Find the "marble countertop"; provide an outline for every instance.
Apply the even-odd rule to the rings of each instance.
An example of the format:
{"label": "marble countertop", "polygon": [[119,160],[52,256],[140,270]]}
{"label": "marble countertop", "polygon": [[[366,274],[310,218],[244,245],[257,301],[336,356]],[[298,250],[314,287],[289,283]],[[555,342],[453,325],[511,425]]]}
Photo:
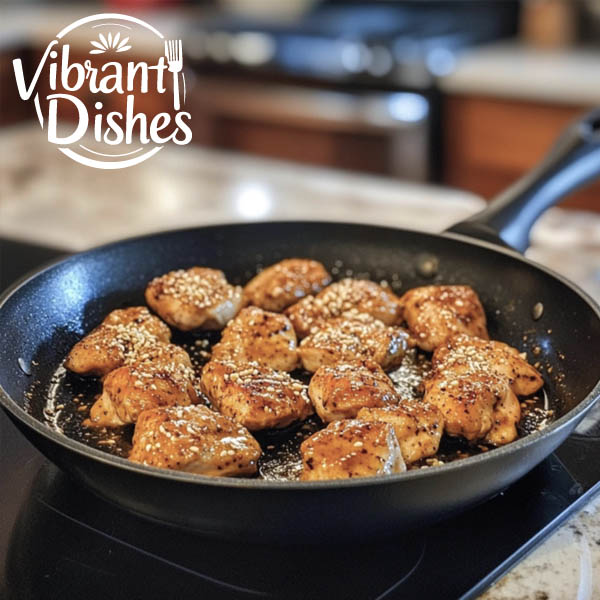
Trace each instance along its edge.
{"label": "marble countertop", "polygon": [[522,561],[484,593],[478,600],[592,600],[600,598],[600,583],[598,575],[600,571],[600,492],[578,513],[567,521]]}
{"label": "marble countertop", "polygon": [[[162,230],[203,224],[242,221],[299,219],[347,221],[380,224],[436,232],[481,209],[484,200],[463,191],[305,166],[191,147],[167,147],[142,165],[116,171],[95,170],[74,163],[48,144],[36,123],[1,130],[0,139],[0,235],[76,251],[127,236]],[[595,499],[482,596],[487,600],[590,598],[600,597],[600,498]],[[572,278],[600,301],[600,216],[552,209],[535,226],[529,256]]]}
{"label": "marble countertop", "polygon": [[539,49],[514,41],[491,44],[487,46],[472,48],[459,55],[455,68],[452,73],[438,80],[441,89],[448,93],[471,94],[480,94],[489,96],[574,105],[591,106],[600,106],[600,48]]}

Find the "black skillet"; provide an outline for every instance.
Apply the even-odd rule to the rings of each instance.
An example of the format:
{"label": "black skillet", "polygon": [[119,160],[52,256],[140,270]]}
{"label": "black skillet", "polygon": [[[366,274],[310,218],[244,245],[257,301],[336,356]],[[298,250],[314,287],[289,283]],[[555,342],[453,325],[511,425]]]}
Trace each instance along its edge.
{"label": "black skillet", "polygon": [[[525,259],[505,244],[522,251],[527,247],[529,230],[539,215],[559,198],[600,173],[600,111],[595,111],[569,127],[541,166],[501,195],[483,212],[440,235],[362,225],[310,222],[240,224],[197,228],[147,236],[111,244],[70,257],[37,272],[6,291],[0,302],[0,402],[11,419],[29,440],[53,462],[101,496],[139,514],[212,536],[284,543],[384,536],[445,518],[499,493],[549,455],[571,432],[600,395],[600,309],[587,295],[562,277]],[[330,268],[370,273],[376,279],[400,277],[402,290],[429,283],[465,283],[478,290],[488,314],[490,335],[529,352],[543,367],[547,394],[559,417],[550,426],[499,449],[437,467],[377,478],[319,482],[277,482],[254,479],[209,478],[136,465],[56,433],[40,420],[45,394],[34,394],[29,412],[25,411],[26,394],[35,380],[42,391],[72,345],[115,307],[143,302],[143,288],[152,277],[175,268],[201,264],[223,269],[230,280],[242,282],[255,272],[258,263],[267,264],[292,256],[314,257]]]}

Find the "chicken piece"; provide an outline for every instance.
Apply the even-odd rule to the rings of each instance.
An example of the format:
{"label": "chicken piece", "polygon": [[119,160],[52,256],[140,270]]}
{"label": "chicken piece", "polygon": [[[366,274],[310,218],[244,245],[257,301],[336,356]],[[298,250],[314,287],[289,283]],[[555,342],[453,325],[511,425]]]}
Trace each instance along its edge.
{"label": "chicken piece", "polygon": [[331,278],[329,274],[321,263],[313,260],[293,258],[284,260],[266,268],[249,281],[244,289],[244,298],[246,303],[262,308],[269,311],[280,312],[308,294],[316,294],[331,282]]}
{"label": "chicken piece", "polygon": [[381,407],[366,407],[361,409],[356,416],[358,420],[369,422],[386,422],[391,424],[394,428],[400,447],[404,461],[409,464],[424,458],[432,456],[437,453],[444,428],[444,420],[441,411],[433,405],[419,401],[403,401],[398,404]]}
{"label": "chicken piece", "polygon": [[485,437],[484,442],[497,446],[503,445],[516,439],[518,435],[517,425],[521,418],[521,407],[518,399],[509,386],[504,387],[504,394],[495,403],[493,417],[493,423],[492,427]]}
{"label": "chicken piece", "polygon": [[380,365],[384,369],[390,369],[400,364],[411,342],[408,333],[398,327],[389,327],[369,315],[350,310],[340,317],[323,321],[320,326],[299,344],[299,353],[303,367],[313,373],[321,366],[369,359]]}
{"label": "chicken piece", "polygon": [[334,421],[304,441],[300,448],[303,466],[301,479],[307,481],[364,477],[404,472],[406,468],[394,430],[393,426],[387,423],[352,420]]}
{"label": "chicken piece", "polygon": [[296,334],[288,318],[281,314],[265,311],[256,307],[248,307],[241,310],[237,317],[231,321],[223,331],[220,342],[213,346],[212,353],[212,360],[242,363],[255,362],[274,369],[284,371],[291,371],[298,367],[298,354]]}
{"label": "chicken piece", "polygon": [[140,329],[155,337],[160,341],[166,343],[170,342],[171,338],[171,332],[168,326],[161,320],[157,317],[151,314],[147,307],[143,306],[136,306],[123,309],[118,309],[114,310],[106,316],[102,323],[109,325],[124,325],[135,324]]}
{"label": "chicken piece", "polygon": [[391,404],[396,404],[398,399],[392,382],[379,365],[371,360],[357,362],[332,366],[322,366],[316,371],[309,384],[308,393],[318,415],[325,423],[346,418],[354,418],[362,407],[381,407]]}
{"label": "chicken piece", "polygon": [[437,407],[443,415],[445,431],[452,436],[461,436],[470,441],[480,440],[488,434],[494,424],[494,408],[497,402],[501,399],[503,394],[510,390],[502,380],[492,375],[480,374],[459,375],[449,380],[443,379],[434,379],[427,382],[424,401]]}
{"label": "chicken piece", "polygon": [[418,346],[424,351],[432,351],[452,334],[463,333],[489,340],[486,324],[485,312],[477,295],[471,287],[458,285],[433,285],[411,289],[400,298],[403,308],[403,315],[411,334],[416,338]]}
{"label": "chicken piece", "polygon": [[69,353],[63,365],[69,370],[80,375],[101,377],[122,366],[137,361],[139,356],[152,351],[166,342],[170,339],[170,329],[157,318],[153,316],[145,309],[136,308],[132,309],[116,310],[109,314],[103,322],[74,346]]}
{"label": "chicken piece", "polygon": [[210,476],[247,476],[256,473],[258,459],[262,453],[259,444],[245,428],[228,417],[219,414],[202,405],[193,405],[184,407],[178,406],[157,408],[143,412],[137,422],[133,438],[133,447],[129,457],[131,461],[151,466],[176,470]]}
{"label": "chicken piece", "polygon": [[459,333],[451,337],[434,352],[432,363],[433,369],[424,383],[426,400],[438,406],[444,414],[447,432],[451,435],[462,435],[469,440],[482,439],[489,444],[500,445],[513,441],[518,435],[516,426],[521,416],[520,405],[516,395],[530,395],[542,388],[543,380],[539,372],[522,357],[518,350],[498,341],[489,341]]}
{"label": "chicken piece", "polygon": [[294,379],[287,373],[275,370],[255,363],[237,364],[212,360],[203,369],[201,380],[203,391],[209,398],[213,406],[223,414],[232,418],[252,431],[285,427],[298,420],[303,420],[314,412],[308,396],[306,384]]}
{"label": "chicken piece", "polygon": [[215,269],[200,267],[193,267],[186,270],[175,270],[154,279],[147,286],[145,296],[148,305],[169,324],[183,331],[188,331],[200,328],[214,330],[222,329],[238,312],[242,304],[242,288],[228,283],[223,272]]}
{"label": "chicken piece", "polygon": [[299,338],[305,337],[310,333],[312,328],[321,321],[341,316],[345,312],[353,309],[359,312],[368,314],[387,325],[393,325],[399,323],[401,316],[401,305],[398,297],[389,290],[371,281],[365,280],[357,280],[348,278],[331,284],[315,296],[308,296],[288,308],[285,312],[290,319]]}
{"label": "chicken piece", "polygon": [[136,422],[143,411],[157,407],[179,405],[183,406],[198,402],[197,394],[194,387],[195,375],[189,356],[182,348],[171,344],[162,344],[151,352],[142,356],[138,363],[121,367],[109,373],[104,379],[102,393],[90,409],[90,417],[83,422],[84,427],[117,427]]}
{"label": "chicken piece", "polygon": [[502,342],[496,341],[488,341],[462,334],[458,334],[448,339],[446,343],[440,346],[433,355],[432,364],[433,368],[432,377],[436,377],[440,372],[448,379],[450,374],[465,374],[477,372],[496,375],[500,377],[506,377],[514,393],[519,396],[530,395],[538,391],[543,385],[543,379],[539,372],[522,357],[518,350]]}

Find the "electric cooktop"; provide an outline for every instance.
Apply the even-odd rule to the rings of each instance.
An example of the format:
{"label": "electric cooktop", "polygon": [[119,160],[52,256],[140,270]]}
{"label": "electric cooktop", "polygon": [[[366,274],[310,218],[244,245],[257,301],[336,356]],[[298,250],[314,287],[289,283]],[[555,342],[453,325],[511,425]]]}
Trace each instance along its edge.
{"label": "electric cooktop", "polygon": [[[300,598],[389,599],[470,599],[480,594],[600,488],[600,409],[594,410],[560,449],[505,492],[454,519],[383,542],[289,547],[215,541],[132,515],[86,491],[37,452],[0,411],[0,597],[10,600],[87,598],[104,600],[169,598],[186,599]],[[27,271],[62,254],[56,250],[0,239],[0,290]]]}

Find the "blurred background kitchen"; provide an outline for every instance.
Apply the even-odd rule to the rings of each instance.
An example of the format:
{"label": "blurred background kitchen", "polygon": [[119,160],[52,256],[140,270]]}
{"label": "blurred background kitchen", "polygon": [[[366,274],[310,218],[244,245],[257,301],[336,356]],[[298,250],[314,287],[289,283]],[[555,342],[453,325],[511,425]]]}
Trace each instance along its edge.
{"label": "blurred background kitchen", "polygon": [[[354,2],[345,0],[198,0],[194,2],[126,0],[95,3],[0,2],[0,236],[76,251],[123,236],[169,228],[226,221],[274,219],[340,219],[439,231],[483,206],[484,202],[535,165],[567,122],[600,102],[600,0],[487,0]],[[188,96],[186,106],[192,115],[193,140],[191,146],[170,146],[142,165],[106,173],[70,161],[47,142],[35,118],[33,103],[19,100],[11,61],[18,57],[33,71],[46,45],[62,27],[81,17],[100,12],[119,12],[140,16],[170,38],[183,39]],[[600,183],[575,193],[535,228],[530,256],[563,272],[600,298]],[[167,99],[151,92],[144,101],[156,113]],[[143,60],[144,48],[133,48],[136,58]],[[85,57],[87,47],[71,49]],[[91,106],[98,96],[81,98]]]}

